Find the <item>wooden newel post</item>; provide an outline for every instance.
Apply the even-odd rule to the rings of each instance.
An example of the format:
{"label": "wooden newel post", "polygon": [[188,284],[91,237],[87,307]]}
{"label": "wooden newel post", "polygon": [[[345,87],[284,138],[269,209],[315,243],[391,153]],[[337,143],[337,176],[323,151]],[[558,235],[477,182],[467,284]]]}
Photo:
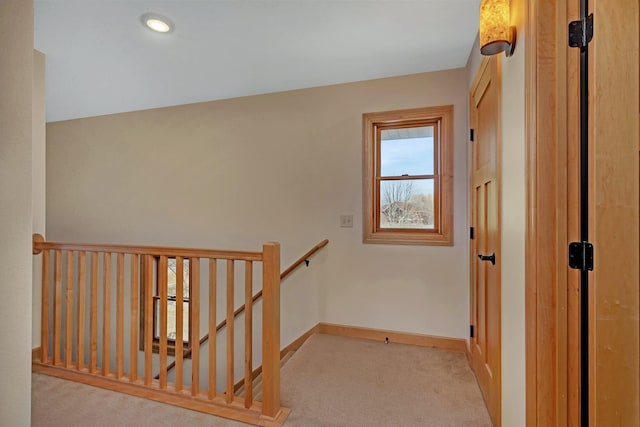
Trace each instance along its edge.
{"label": "wooden newel post", "polygon": [[265,243],[263,247],[263,308],[262,312],[263,346],[262,356],[263,360],[263,389],[262,416],[276,418],[280,409],[280,247],[279,243]]}

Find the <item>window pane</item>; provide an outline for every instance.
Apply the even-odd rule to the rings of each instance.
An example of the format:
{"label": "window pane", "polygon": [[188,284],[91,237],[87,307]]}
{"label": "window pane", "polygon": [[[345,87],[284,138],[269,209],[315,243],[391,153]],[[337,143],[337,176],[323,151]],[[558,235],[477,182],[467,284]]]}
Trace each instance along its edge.
{"label": "window pane", "polygon": [[189,303],[185,302],[183,304],[183,341],[188,343],[189,339]]}
{"label": "window pane", "polygon": [[[175,258],[168,258],[168,296],[176,296],[176,274],[177,270]],[[189,260],[185,259],[183,262],[184,269],[183,280],[183,297],[188,300],[189,294]]]}
{"label": "window pane", "polygon": [[[176,301],[168,301],[168,322],[167,335],[169,339],[175,340],[177,335],[176,322]],[[183,302],[183,342],[187,342],[189,338],[189,328],[188,324],[189,316],[189,306],[187,302]]]}
{"label": "window pane", "polygon": [[380,182],[380,229],[386,229],[402,228],[407,229],[435,229],[434,202],[434,179],[418,179],[416,180],[384,180]]}
{"label": "window pane", "polygon": [[[176,336],[176,301],[168,301],[167,308],[167,337],[172,340],[175,340]],[[189,338],[189,306],[188,302],[183,302],[183,341],[187,342]],[[154,336],[157,338],[160,334],[160,301],[156,299],[156,318]]]}
{"label": "window pane", "polygon": [[167,338],[175,340],[176,336],[176,301],[168,301],[167,308],[168,317],[167,322]]}
{"label": "window pane", "polygon": [[168,258],[168,274],[167,278],[168,290],[168,296],[176,296],[176,273],[177,269],[176,264],[176,258]]}
{"label": "window pane", "polygon": [[154,323],[154,338],[158,338],[159,337],[160,325],[160,300],[158,299],[154,299],[155,320]]}
{"label": "window pane", "polygon": [[381,176],[424,175],[430,175],[434,174],[434,126],[425,126],[423,127],[414,127],[394,129],[386,129],[381,131],[381,140],[380,144],[381,148],[380,160],[381,166]]}

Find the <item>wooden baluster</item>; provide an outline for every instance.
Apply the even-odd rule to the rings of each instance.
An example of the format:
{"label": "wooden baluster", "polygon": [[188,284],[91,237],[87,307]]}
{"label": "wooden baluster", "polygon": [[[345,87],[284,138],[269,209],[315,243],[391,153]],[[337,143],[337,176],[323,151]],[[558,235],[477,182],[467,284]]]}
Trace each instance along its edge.
{"label": "wooden baluster", "polygon": [[85,353],[84,351],[85,325],[85,315],[86,311],[85,307],[86,303],[86,255],[84,251],[80,251],[78,254],[78,279],[77,312],[77,339],[76,343],[77,351],[77,369],[80,371],[84,369],[85,360],[84,362]]}
{"label": "wooden baluster", "polygon": [[116,365],[116,378],[121,379],[124,373],[123,371],[124,359],[123,355],[124,351],[124,261],[125,253],[118,253],[117,256],[117,303],[116,312],[117,310],[116,319],[116,352],[117,356]]}
{"label": "wooden baluster", "polygon": [[251,261],[245,261],[245,376],[244,384],[245,402],[245,407],[250,408],[253,400],[252,389],[252,333],[252,322],[253,302],[252,298],[253,292],[252,280],[253,274],[253,265]]}
{"label": "wooden baluster", "polygon": [[158,271],[157,276],[158,290],[160,298],[159,303],[159,383],[160,389],[166,389],[167,383],[167,323],[168,311],[167,307],[168,303],[167,279],[168,269],[168,260],[166,256],[160,256],[158,264]]}
{"label": "wooden baluster", "polygon": [[199,300],[200,260],[197,258],[190,258],[189,262],[190,274],[191,305],[190,312],[191,339],[192,353],[191,351],[192,373],[192,385],[191,392],[193,396],[197,396],[199,392],[199,310],[200,298]]}
{"label": "wooden baluster", "polygon": [[97,337],[98,295],[98,252],[91,252],[91,289],[90,312],[90,372],[94,374],[97,370]]}
{"label": "wooden baluster", "polygon": [[54,269],[54,320],[53,343],[53,364],[57,366],[60,362],[61,330],[61,302],[62,258],[62,254],[61,250],[55,250]]}
{"label": "wooden baluster", "polygon": [[149,255],[145,255],[144,262],[143,282],[144,290],[144,308],[145,306],[144,315],[144,369],[145,375],[144,380],[144,384],[148,386],[152,384],[152,364],[153,326],[153,258]]}
{"label": "wooden baluster", "polygon": [[41,317],[41,362],[44,364],[48,363],[49,359],[49,304],[50,282],[50,277],[49,273],[50,265],[50,254],[49,250],[43,250],[42,255],[42,294]]}
{"label": "wooden baluster", "polygon": [[209,373],[208,396],[210,400],[216,397],[216,358],[217,352],[216,339],[217,335],[216,330],[216,324],[217,292],[217,259],[209,259],[209,301],[208,305],[209,309],[209,323],[208,327],[209,341]]}
{"label": "wooden baluster", "polygon": [[111,296],[110,288],[111,280],[111,253],[105,252],[103,255],[103,343],[102,372],[103,376],[108,376],[110,373],[110,318]]}
{"label": "wooden baluster", "polygon": [[226,403],[232,403],[234,396],[234,260],[229,259],[227,262],[227,287],[226,322],[227,363],[226,386]]}
{"label": "wooden baluster", "polygon": [[263,245],[263,326],[263,346],[262,357],[263,361],[262,406],[262,415],[272,418],[277,416],[280,410],[280,279],[280,245],[276,243],[268,243]]}
{"label": "wooden baluster", "polygon": [[129,374],[130,382],[135,382],[137,379],[138,344],[138,336],[139,324],[140,326],[138,315],[139,293],[139,256],[136,254],[131,254],[131,266],[130,271],[131,275],[130,286],[131,290],[130,297],[131,304],[130,305],[130,372]]}
{"label": "wooden baluster", "polygon": [[183,332],[184,323],[183,319],[184,313],[184,257],[176,257],[176,329],[175,352],[175,365],[176,369],[175,380],[175,388],[176,392],[181,392],[183,388],[183,343],[184,339]]}
{"label": "wooden baluster", "polygon": [[74,251],[67,251],[66,256],[66,290],[65,288],[66,297],[65,310],[66,314],[65,323],[65,351],[64,364],[65,368],[71,368],[72,364],[72,346],[73,324],[73,265]]}

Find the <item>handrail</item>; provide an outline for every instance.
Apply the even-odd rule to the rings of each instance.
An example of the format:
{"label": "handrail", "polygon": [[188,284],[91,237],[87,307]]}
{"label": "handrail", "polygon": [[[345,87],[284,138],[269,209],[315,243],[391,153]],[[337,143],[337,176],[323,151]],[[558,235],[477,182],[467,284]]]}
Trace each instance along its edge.
{"label": "handrail", "polygon": [[[280,278],[281,281],[306,261],[307,263],[309,258],[329,243],[329,239],[324,239],[297,260],[289,267],[281,273]],[[234,311],[234,319],[245,311],[245,304],[243,304]],[[226,319],[220,322],[216,327],[216,333],[226,326],[227,322]],[[252,298],[252,304],[262,297],[262,290],[259,290]],[[209,334],[205,334],[199,341],[200,346],[209,339]],[[175,360],[167,366],[166,373],[170,372],[176,365]],[[183,352],[183,357],[187,357],[191,355],[191,347]],[[159,379],[159,373],[155,378]]]}
{"label": "handrail", "polygon": [[329,239],[325,239],[319,243],[301,257],[296,261],[288,268],[282,272],[280,277],[281,281],[297,268],[304,262],[308,261],[308,258],[313,255],[329,243]]}
{"label": "handrail", "polygon": [[252,261],[262,261],[262,252],[197,249],[171,247],[149,246],[118,245],[112,244],[82,244],[44,241],[44,237],[38,234],[34,234],[33,239],[33,255],[38,254],[44,250],[55,250],[78,251],[96,252],[121,253],[143,255],[194,258],[205,258],[230,259]]}

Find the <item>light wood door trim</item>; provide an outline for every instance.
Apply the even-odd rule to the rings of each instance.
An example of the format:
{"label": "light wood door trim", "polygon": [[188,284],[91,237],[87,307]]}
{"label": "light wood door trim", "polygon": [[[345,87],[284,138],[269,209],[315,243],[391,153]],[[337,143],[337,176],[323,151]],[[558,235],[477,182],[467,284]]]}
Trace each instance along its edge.
{"label": "light wood door trim", "polygon": [[[529,4],[526,34],[526,85],[525,97],[526,109],[527,219],[525,251],[525,281],[526,371],[527,426],[567,426],[567,389],[568,339],[566,246],[567,242],[568,194],[568,177],[566,173],[567,158],[568,108],[566,25],[567,21],[567,1],[547,2],[531,0]],[[571,99],[577,99],[577,93],[573,93]]]}
{"label": "light wood door trim", "polygon": [[579,2],[560,0],[553,2],[531,1],[529,5],[527,26],[526,63],[527,204],[525,310],[526,314],[526,355],[527,426],[577,426],[579,421],[579,274],[567,268],[567,249],[569,241],[579,241],[579,171],[577,162],[579,154],[579,65],[578,50],[568,48],[566,39],[567,23],[579,18]]}

